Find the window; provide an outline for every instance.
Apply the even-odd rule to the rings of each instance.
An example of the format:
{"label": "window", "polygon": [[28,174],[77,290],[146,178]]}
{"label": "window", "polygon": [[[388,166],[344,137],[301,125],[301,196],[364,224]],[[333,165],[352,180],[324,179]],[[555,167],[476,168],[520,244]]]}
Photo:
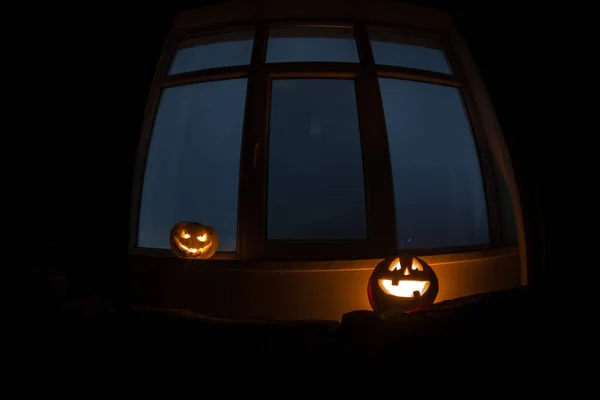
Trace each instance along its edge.
{"label": "window", "polygon": [[149,150],[141,201],[138,246],[143,247],[169,249],[169,233],[173,225],[182,221],[200,221],[217,229],[219,236],[219,251],[236,251],[238,192],[238,181],[241,139],[246,89],[246,79],[232,79],[165,88],[159,105]]}
{"label": "window", "polygon": [[253,31],[245,31],[241,32],[222,33],[217,35],[205,36],[181,42],[171,65],[169,72],[170,75],[213,68],[236,66],[249,64],[250,60],[253,42]]}
{"label": "window", "polygon": [[272,28],[269,32],[267,51],[267,62],[294,62],[298,61],[305,62],[358,62],[358,53],[353,30],[341,28]]}
{"label": "window", "polygon": [[445,57],[443,50],[438,47],[434,41],[416,37],[408,37],[404,35],[388,31],[372,30],[368,33],[371,41],[375,63],[385,65],[404,67],[448,74],[452,74],[451,68]]}
{"label": "window", "polygon": [[273,80],[269,143],[268,189],[267,239],[310,240],[365,239],[367,235],[366,228],[365,197],[360,136],[355,96],[354,82],[350,80],[312,79]]}
{"label": "window", "polygon": [[422,254],[504,246],[515,243],[515,232],[506,185],[493,167],[478,115],[450,50],[442,45],[444,32],[423,34],[405,27],[400,31],[357,23],[330,25],[272,25],[267,21],[229,32],[173,33],[170,56],[162,61],[152,92],[140,147],[132,216],[132,248],[168,250],[170,229],[176,222],[187,221],[211,225],[219,234],[219,247],[215,258],[263,259],[333,259],[378,258],[403,250],[418,250]]}
{"label": "window", "polygon": [[489,239],[485,195],[478,157],[470,126],[458,88],[404,80],[380,78],[379,82],[385,115],[392,167],[399,248],[414,249],[487,244]]}

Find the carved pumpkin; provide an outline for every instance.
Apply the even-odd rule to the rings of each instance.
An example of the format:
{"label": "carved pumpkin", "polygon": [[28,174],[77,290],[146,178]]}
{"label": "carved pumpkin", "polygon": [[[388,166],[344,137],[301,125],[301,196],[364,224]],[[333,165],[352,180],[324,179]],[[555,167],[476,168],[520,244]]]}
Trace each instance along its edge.
{"label": "carved pumpkin", "polygon": [[174,225],[170,233],[170,246],[175,255],[181,258],[192,259],[208,259],[214,255],[218,247],[219,242],[217,233],[213,228],[209,226],[191,222],[181,222]]}
{"label": "carved pumpkin", "polygon": [[415,311],[425,309],[432,305],[438,293],[439,285],[437,277],[431,267],[421,259],[410,256],[391,256],[378,263],[371,276],[368,285],[368,295],[370,304],[374,311],[384,313],[398,313],[408,311]]}

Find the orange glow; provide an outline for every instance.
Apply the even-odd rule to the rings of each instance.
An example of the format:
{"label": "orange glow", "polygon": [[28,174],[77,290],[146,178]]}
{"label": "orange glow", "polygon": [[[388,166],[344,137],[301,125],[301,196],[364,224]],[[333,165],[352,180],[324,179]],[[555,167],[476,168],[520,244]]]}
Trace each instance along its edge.
{"label": "orange glow", "polygon": [[[185,245],[180,242],[179,240],[175,239],[175,241],[178,247],[182,250],[189,253],[194,254],[198,253],[203,254],[207,251],[212,247],[212,242],[203,247],[197,248],[192,248]],[[207,235],[202,235],[205,236]]]}
{"label": "orange glow", "polygon": [[[382,279],[378,281],[378,283],[382,290],[387,294],[397,297],[409,298],[414,297],[414,292],[419,292],[422,296],[426,291],[431,283],[428,281],[399,281],[397,285],[393,285],[392,280],[386,279]],[[424,271],[423,267],[417,259],[413,258],[411,268],[406,268],[402,274],[404,276],[410,276],[410,271]],[[389,271],[400,271],[403,269],[399,258],[397,258],[389,265]]]}
{"label": "orange glow", "polygon": [[[390,271],[400,271],[402,268],[399,257],[398,259],[397,257],[390,265],[389,270]],[[416,271],[424,271],[423,267],[417,259],[413,258],[411,269],[411,270]],[[410,275],[410,272],[407,268],[404,273],[404,275]]]}
{"label": "orange glow", "polygon": [[392,296],[399,297],[409,298],[414,297],[414,292],[416,291],[423,295],[426,291],[430,285],[429,281],[399,281],[397,285],[393,285],[392,281],[388,279],[383,279],[378,281],[379,285],[384,292]]}
{"label": "orange glow", "polygon": [[392,271],[401,270],[401,266],[399,258],[397,258],[390,264],[389,271]]}

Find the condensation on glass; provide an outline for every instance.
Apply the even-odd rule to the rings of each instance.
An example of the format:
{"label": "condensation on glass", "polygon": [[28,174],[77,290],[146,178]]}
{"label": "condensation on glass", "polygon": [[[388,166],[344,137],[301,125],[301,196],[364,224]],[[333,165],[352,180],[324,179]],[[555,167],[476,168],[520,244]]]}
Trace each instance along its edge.
{"label": "condensation on glass", "polygon": [[182,41],[179,45],[169,71],[169,75],[214,68],[246,65],[250,63],[253,44],[253,40],[254,30],[231,32],[199,37],[193,39]]}
{"label": "condensation on glass", "polygon": [[269,33],[266,62],[358,62],[359,58],[353,28],[270,28]]}
{"label": "condensation on glass", "polygon": [[399,249],[421,249],[481,245],[489,243],[487,208],[481,169],[475,142],[460,92],[457,88],[405,80],[380,78],[379,82],[385,115],[392,167]]}
{"label": "condensation on glass", "polygon": [[168,88],[163,91],[154,125],[149,149],[142,193],[138,234],[138,247],[169,249],[169,232],[175,223],[183,221],[199,222],[214,227],[219,235],[219,251],[236,251],[238,195],[238,182],[246,90],[246,79],[231,79]]}
{"label": "condensation on glass", "polygon": [[342,240],[363,239],[367,237],[364,182],[361,143],[354,80],[317,79],[275,79],[272,84],[268,169],[267,240]]}
{"label": "condensation on glass", "polygon": [[431,39],[422,37],[410,36],[395,32],[383,30],[378,30],[370,29],[369,34],[373,55],[376,64],[404,67],[448,74],[453,73],[449,63],[439,43]]}

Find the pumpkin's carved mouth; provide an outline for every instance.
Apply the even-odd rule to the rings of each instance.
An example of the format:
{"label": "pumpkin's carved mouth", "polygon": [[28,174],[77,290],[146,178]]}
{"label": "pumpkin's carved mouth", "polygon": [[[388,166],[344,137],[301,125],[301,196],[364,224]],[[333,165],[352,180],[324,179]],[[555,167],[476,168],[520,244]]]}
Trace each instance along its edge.
{"label": "pumpkin's carved mouth", "polygon": [[198,248],[192,248],[187,246],[183,244],[176,238],[175,237],[175,242],[180,249],[185,252],[192,254],[196,254],[198,253],[203,254],[207,251],[212,247],[212,242],[209,243],[205,246]]}
{"label": "pumpkin's carved mouth", "polygon": [[415,296],[415,291],[422,295],[426,292],[429,287],[430,281],[400,280],[397,285],[394,285],[390,279],[381,279],[377,281],[381,288],[385,293],[390,295],[396,297],[410,298]]}

